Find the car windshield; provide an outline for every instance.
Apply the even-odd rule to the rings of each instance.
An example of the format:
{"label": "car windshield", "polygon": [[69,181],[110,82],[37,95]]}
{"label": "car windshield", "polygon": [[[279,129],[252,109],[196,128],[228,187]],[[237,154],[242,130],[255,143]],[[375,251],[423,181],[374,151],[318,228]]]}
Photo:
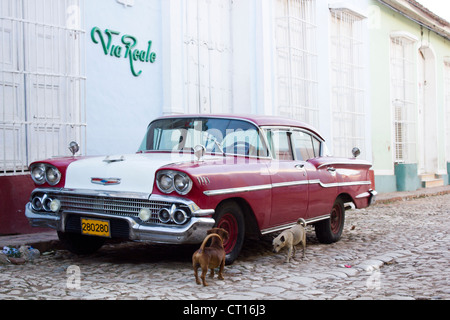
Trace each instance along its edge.
{"label": "car windshield", "polygon": [[268,150],[263,140],[257,127],[251,123],[246,121],[229,119],[207,118],[173,118],[157,120],[151,123],[146,134],[139,150],[140,152],[155,151],[192,152],[197,145],[204,145],[208,153],[220,153],[265,157],[269,156]]}

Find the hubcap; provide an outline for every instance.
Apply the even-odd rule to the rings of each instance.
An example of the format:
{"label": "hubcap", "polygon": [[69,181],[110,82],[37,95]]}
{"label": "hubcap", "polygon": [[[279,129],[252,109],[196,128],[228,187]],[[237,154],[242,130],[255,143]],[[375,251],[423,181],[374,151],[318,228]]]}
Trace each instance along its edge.
{"label": "hubcap", "polygon": [[341,225],[342,215],[341,208],[339,205],[335,205],[331,213],[331,231],[335,234],[339,233]]}
{"label": "hubcap", "polygon": [[222,228],[228,232],[228,239],[224,240],[224,247],[226,254],[230,253],[233,249],[237,241],[238,229],[237,221],[233,215],[229,213],[224,214],[218,223],[217,227]]}

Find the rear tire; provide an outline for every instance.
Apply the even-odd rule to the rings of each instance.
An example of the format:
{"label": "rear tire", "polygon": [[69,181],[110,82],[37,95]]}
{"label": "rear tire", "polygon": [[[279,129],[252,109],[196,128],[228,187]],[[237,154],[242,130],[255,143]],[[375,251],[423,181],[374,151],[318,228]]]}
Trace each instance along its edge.
{"label": "rear tire", "polygon": [[342,235],[343,230],[345,222],[345,209],[343,201],[339,197],[335,202],[333,206],[332,210],[330,214],[330,218],[316,223],[315,228],[316,235],[320,243],[329,244],[339,241]]}
{"label": "rear tire", "polygon": [[236,260],[239,255],[243,245],[245,236],[245,222],[242,211],[239,205],[234,202],[225,202],[217,207],[215,218],[216,222],[215,227],[225,229],[229,235],[228,239],[224,241],[224,247],[226,254],[226,265],[230,265]]}

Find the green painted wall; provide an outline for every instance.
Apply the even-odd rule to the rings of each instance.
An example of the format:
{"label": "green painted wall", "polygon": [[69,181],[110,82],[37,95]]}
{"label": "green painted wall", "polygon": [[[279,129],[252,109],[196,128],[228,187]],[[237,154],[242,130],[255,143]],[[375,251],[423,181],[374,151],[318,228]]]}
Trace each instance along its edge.
{"label": "green painted wall", "polygon": [[[367,0],[368,6],[368,25],[370,38],[369,42],[370,58],[370,97],[372,112],[372,137],[373,159],[375,174],[376,189],[380,192],[391,192],[397,189],[396,182],[393,149],[393,134],[390,89],[390,35],[395,32],[405,32],[418,40],[416,46],[418,60],[418,49],[423,44],[429,44],[435,55],[436,71],[436,108],[437,112],[436,119],[438,142],[438,173],[447,174],[447,163],[450,159],[445,159],[445,133],[444,80],[443,66],[445,57],[450,57],[450,41],[424,28],[375,0]],[[413,179],[401,188],[412,189],[417,187]],[[417,159],[421,158],[421,151],[417,140]],[[415,72],[413,81],[418,83],[418,72]],[[415,91],[418,98],[418,84]],[[415,64],[416,71],[418,64],[416,59]],[[418,122],[418,112],[416,122]]]}

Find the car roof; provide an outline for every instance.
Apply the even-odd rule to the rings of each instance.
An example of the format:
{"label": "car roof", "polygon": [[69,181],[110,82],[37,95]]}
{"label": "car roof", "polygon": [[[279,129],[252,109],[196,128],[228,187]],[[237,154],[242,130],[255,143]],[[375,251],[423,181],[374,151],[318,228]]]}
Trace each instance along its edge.
{"label": "car roof", "polygon": [[323,140],[325,140],[318,132],[315,128],[301,121],[279,116],[274,116],[246,114],[185,114],[181,115],[174,115],[164,116],[155,120],[163,119],[178,118],[213,118],[232,119],[249,121],[254,123],[260,127],[276,126],[289,127],[305,129],[312,132],[318,137]]}

